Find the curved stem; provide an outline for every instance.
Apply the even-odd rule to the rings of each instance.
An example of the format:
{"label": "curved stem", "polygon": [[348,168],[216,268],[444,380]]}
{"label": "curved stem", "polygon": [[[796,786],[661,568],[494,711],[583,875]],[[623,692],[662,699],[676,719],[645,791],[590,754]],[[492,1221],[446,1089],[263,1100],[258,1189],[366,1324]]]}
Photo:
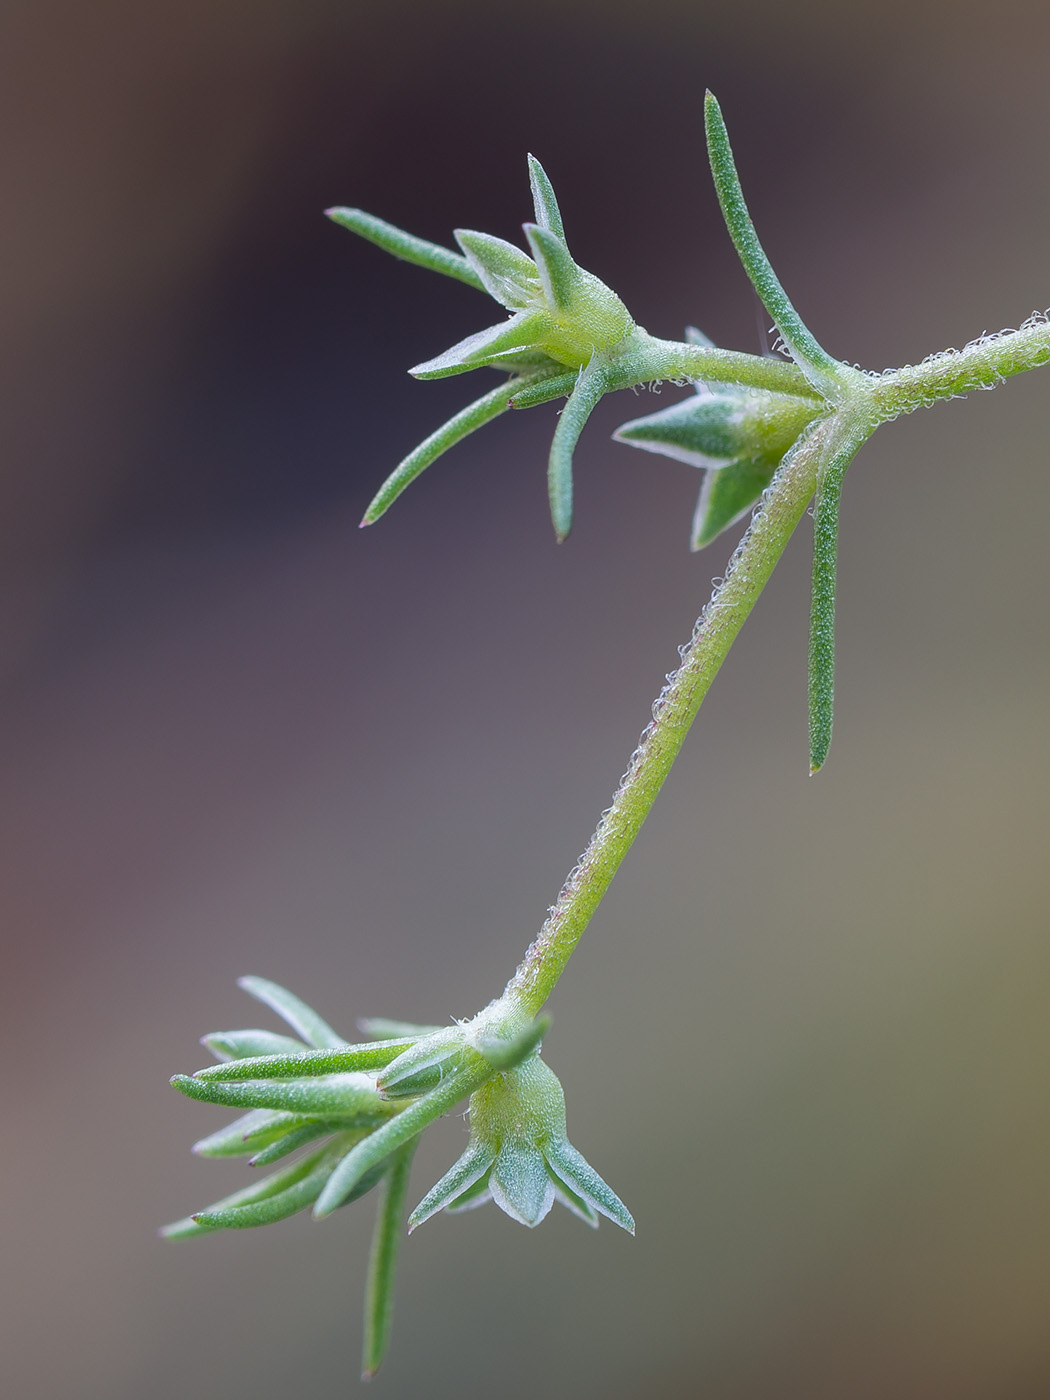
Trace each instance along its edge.
{"label": "curved stem", "polygon": [[749,530],[730,563],[727,574],[701,616],[681,665],[655,704],[653,720],[645,732],[610,807],[506,989],[532,1015],[544,1004],[653,804],[709,688],[731,646],[813,496],[822,465],[837,456],[857,431],[855,419],[839,415],[819,421],[786,457]]}

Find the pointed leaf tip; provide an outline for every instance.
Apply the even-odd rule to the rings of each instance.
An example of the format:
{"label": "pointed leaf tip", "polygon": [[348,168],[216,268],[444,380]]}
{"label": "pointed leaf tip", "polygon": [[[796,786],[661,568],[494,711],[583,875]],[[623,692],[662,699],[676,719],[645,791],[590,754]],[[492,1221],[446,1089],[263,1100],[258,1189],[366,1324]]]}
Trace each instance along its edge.
{"label": "pointed leaf tip", "polygon": [[528,163],[535,218],[537,224],[564,239],[564,230],[559,207],[551,183],[538,159],[530,153],[528,157]]}

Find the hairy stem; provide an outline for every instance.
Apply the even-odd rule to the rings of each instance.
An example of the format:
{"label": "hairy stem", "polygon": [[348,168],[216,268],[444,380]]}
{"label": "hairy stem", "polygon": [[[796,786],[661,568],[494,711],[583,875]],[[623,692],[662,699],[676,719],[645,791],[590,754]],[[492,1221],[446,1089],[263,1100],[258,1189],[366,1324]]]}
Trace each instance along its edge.
{"label": "hairy stem", "polygon": [[730,563],[727,574],[703,612],[679,668],[655,704],[653,720],[645,732],[610,807],[506,989],[532,1015],[544,1004],[653,804],[713,680],[814,494],[821,465],[845,450],[855,451],[856,422],[841,415],[820,421],[788,454],[749,530]]}
{"label": "hairy stem", "polygon": [[949,350],[931,356],[917,365],[889,371],[872,378],[871,399],[876,419],[882,421],[977,389],[990,389],[1007,378],[1050,362],[1050,320],[1047,313],[1034,313],[1019,329],[977,339],[959,351]]}

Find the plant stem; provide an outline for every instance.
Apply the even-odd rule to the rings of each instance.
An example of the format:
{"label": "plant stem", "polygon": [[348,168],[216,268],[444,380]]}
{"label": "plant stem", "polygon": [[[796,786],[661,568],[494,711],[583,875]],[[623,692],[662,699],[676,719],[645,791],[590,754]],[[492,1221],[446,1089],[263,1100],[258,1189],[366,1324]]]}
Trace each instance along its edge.
{"label": "plant stem", "polygon": [[[1016,330],[972,342],[961,351],[946,351],[913,366],[853,380],[850,406],[822,420],[788,453],[717,589],[698,622],[682,662],[654,705],[653,715],[610,806],[505,991],[533,1016],[544,1004],[652,806],[714,678],[814,494],[822,475],[845,465],[872,430],[882,421],[975,389],[988,388],[1013,375],[1050,362],[1050,318],[1037,313]],[[695,347],[673,342],[660,342],[671,375],[705,372],[687,363]],[[778,379],[785,369],[799,373],[793,366],[766,361]]]}
{"label": "plant stem", "polygon": [[533,1015],[545,1002],[653,804],[709,688],[731,646],[773,570],[814,493],[820,465],[846,448],[852,453],[859,432],[854,420],[838,415],[821,421],[789,452],[749,530],[729,564],[727,574],[703,612],[681,664],[654,705],[654,718],[645,732],[610,807],[505,991]]}
{"label": "plant stem", "polygon": [[959,351],[949,350],[931,356],[917,365],[886,372],[872,378],[871,398],[876,417],[881,421],[978,389],[989,389],[1005,379],[1050,362],[1050,321],[1045,313],[1034,313],[1019,329],[977,339]]}

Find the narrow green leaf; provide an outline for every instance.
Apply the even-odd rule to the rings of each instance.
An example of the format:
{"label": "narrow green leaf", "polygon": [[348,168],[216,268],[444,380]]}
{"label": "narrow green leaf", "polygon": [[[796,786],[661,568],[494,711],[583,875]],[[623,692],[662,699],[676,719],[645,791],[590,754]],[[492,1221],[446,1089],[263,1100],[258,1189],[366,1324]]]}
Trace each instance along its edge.
{"label": "narrow green leaf", "polygon": [[344,1047],[347,1043],[317,1013],[298,997],[272,981],[254,976],[246,976],[238,979],[238,986],[269,1007],[288,1023],[307,1044],[319,1048]]}
{"label": "narrow green leaf", "polygon": [[313,1204],[327,1179],[336,1155],[328,1148],[311,1155],[282,1174],[288,1178],[287,1185],[253,1201],[230,1205],[217,1204],[191,1217],[203,1230],[210,1231],[227,1228],[247,1228],[270,1224],[289,1217]]}
{"label": "narrow green leaf", "polygon": [[409,1234],[442,1208],[450,1207],[474,1185],[485,1177],[495,1158],[495,1154],[492,1149],[472,1139],[464,1153],[427,1193],[410,1215],[408,1222]]}
{"label": "narrow green leaf", "polygon": [[499,303],[512,310],[520,309],[533,303],[539,296],[541,285],[536,266],[524,252],[506,240],[472,230],[455,229],[454,236],[488,292]]}
{"label": "narrow green leaf", "polygon": [[248,1165],[256,1168],[270,1165],[290,1155],[301,1147],[320,1138],[330,1136],[345,1129],[345,1123],[338,1120],[305,1121],[301,1126],[288,1131],[250,1158]]}
{"label": "narrow green leaf", "polygon": [[172,1078],[171,1084],[186,1096],[207,1102],[237,1107],[272,1108],[301,1115],[330,1116],[357,1123],[388,1117],[393,1110],[377,1093],[369,1076],[357,1073],[347,1073],[300,1080],[264,1080],[229,1082],[210,1082],[179,1074]]}
{"label": "narrow green leaf", "polygon": [[358,1028],[373,1039],[402,1040],[408,1041],[414,1038],[422,1038],[444,1028],[433,1025],[420,1025],[387,1018],[360,1018],[357,1022]]}
{"label": "narrow green leaf", "polygon": [[571,310],[580,279],[580,273],[565,243],[563,238],[535,224],[527,224],[523,226],[539,275],[548,304],[563,314]]}
{"label": "narrow green leaf", "polygon": [[399,496],[426,468],[457,443],[509,409],[515,380],[500,385],[460,411],[429,436],[404,458],[385,481],[369,505],[362,520],[362,525],[370,525],[380,518]]}
{"label": "narrow green leaf", "polygon": [[605,363],[596,356],[579,373],[575,387],[560,415],[551,445],[548,470],[548,490],[552,519],[557,539],[562,542],[571,531],[573,506],[572,462],[575,446],[590,415],[606,390]]}
{"label": "narrow green leaf", "polygon": [[416,1100],[351,1150],[335,1168],[314,1208],[315,1217],[322,1218],[338,1207],[364,1174],[384,1160],[393,1151],[416,1136],[426,1127],[471,1093],[490,1076],[486,1068],[465,1067],[456,1071],[422,1098]]}
{"label": "narrow green leaf", "polygon": [[404,1210],[412,1158],[416,1144],[413,1140],[393,1155],[377,1211],[369,1264],[364,1311],[362,1379],[371,1379],[379,1369],[386,1352],[392,1327],[397,1257],[403,1229]]}
{"label": "narrow green leaf", "polygon": [[467,260],[452,250],[412,235],[377,217],[355,208],[334,207],[325,211],[326,215],[337,224],[354,232],[398,258],[456,279],[480,290],[485,290],[482,282]]}
{"label": "narrow green leaf", "polygon": [[461,1030],[456,1026],[449,1026],[437,1031],[433,1035],[412,1043],[391,1059],[383,1071],[377,1078],[377,1088],[384,1094],[392,1094],[403,1081],[414,1078],[422,1072],[437,1066],[443,1066],[455,1055],[463,1050],[465,1042]]}
{"label": "narrow green leaf", "polygon": [[250,1079],[311,1077],[321,1075],[373,1069],[385,1066],[416,1042],[379,1040],[336,1049],[306,1050],[291,1054],[275,1054],[226,1062],[197,1071],[194,1077],[205,1082],[227,1082]]}
{"label": "narrow green leaf", "polygon": [[[217,1201],[198,1214],[211,1214],[267,1200],[300,1182],[329,1152],[326,1148],[303,1159],[299,1162],[252,1184]],[[159,1233],[166,1238],[187,1238],[210,1233],[212,1229],[222,1227],[200,1225],[195,1217],[188,1217],[161,1229]]]}
{"label": "narrow green leaf", "polygon": [[296,1121],[295,1116],[270,1110],[256,1109],[195,1143],[192,1149],[196,1155],[212,1158],[248,1156],[261,1147],[284,1134]]}
{"label": "narrow green leaf", "polygon": [[841,398],[842,376],[849,371],[822,348],[796,312],[759,241],[743,195],[721,110],[713,94],[707,92],[705,102],[705,118],[709,159],[722,213],[744,269],[796,362],[819,392],[835,401]]}
{"label": "narrow green leaf", "polygon": [[302,1041],[262,1029],[245,1029],[247,1030],[214,1032],[201,1037],[201,1041],[219,1060],[226,1061],[252,1057],[295,1054],[305,1049]]}
{"label": "narrow green leaf", "polygon": [[527,157],[536,224],[564,240],[565,235],[560,211],[552,185],[539,161],[531,154]]}
{"label": "narrow green leaf", "polygon": [[531,383],[515,390],[510,399],[510,407],[514,409],[527,409],[571,394],[578,380],[578,370],[545,376],[537,379]]}
{"label": "narrow green leaf", "polygon": [[808,691],[811,777],[818,772],[826,760],[832,736],[834,703],[835,627],[839,510],[844,476],[853,458],[872,428],[854,424],[847,426],[837,440],[831,440],[827,459],[820,472],[814,516],[814,543],[810,627]]}

